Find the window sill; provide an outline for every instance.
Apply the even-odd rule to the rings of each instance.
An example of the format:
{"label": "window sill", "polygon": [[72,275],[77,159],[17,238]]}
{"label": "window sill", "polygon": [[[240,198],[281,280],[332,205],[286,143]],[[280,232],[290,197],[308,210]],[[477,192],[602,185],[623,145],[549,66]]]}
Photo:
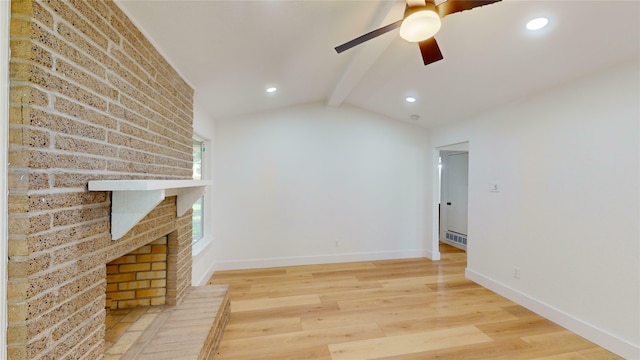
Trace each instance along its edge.
{"label": "window sill", "polygon": [[213,243],[213,239],[210,237],[205,235],[205,236],[194,244],[192,246],[192,256],[194,257],[196,256],[211,244]]}

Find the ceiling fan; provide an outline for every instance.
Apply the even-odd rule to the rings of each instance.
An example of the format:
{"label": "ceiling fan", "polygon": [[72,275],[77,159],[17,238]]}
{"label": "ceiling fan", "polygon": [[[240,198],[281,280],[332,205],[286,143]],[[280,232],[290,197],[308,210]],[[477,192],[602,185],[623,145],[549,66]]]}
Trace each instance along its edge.
{"label": "ceiling fan", "polygon": [[404,39],[410,42],[418,42],[424,63],[424,66],[443,59],[442,54],[434,36],[440,29],[441,25],[441,19],[448,15],[501,1],[502,0],[448,0],[436,5],[434,0],[407,0],[407,5],[402,19],[378,29],[372,31],[336,47],[335,48],[336,52],[340,53],[360,44],[400,27],[400,36]]}

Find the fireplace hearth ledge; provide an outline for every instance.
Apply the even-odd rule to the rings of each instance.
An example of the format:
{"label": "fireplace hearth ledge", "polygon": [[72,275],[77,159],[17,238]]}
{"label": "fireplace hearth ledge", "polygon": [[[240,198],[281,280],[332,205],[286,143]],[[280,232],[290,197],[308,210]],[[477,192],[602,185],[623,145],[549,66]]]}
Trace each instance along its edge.
{"label": "fireplace hearth ledge", "polygon": [[111,208],[111,232],[112,240],[120,239],[161,202],[168,196],[177,196],[177,216],[182,216],[204,193],[207,186],[211,185],[213,181],[201,180],[95,180],[88,183],[88,191],[112,191]]}

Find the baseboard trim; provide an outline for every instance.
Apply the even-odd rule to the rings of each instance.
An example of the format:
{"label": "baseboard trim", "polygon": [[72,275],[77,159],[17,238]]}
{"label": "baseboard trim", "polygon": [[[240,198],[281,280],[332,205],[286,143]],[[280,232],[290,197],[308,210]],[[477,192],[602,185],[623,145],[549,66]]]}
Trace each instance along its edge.
{"label": "baseboard trim", "polygon": [[529,296],[526,294],[507,286],[471,269],[467,268],[464,273],[466,277],[482,286],[491,290],[509,299],[551,321],[620,356],[626,359],[640,359],[640,347],[583,321],[552,306]]}
{"label": "baseboard trim", "polygon": [[215,268],[216,271],[266,268],[288,266],[292,266],[335,263],[383,260],[396,259],[417,258],[424,257],[432,259],[427,252],[422,250],[401,250],[399,251],[371,252],[363,253],[334,254],[330,255],[288,257],[259,259],[238,260],[226,261],[216,261]]}
{"label": "baseboard trim", "polygon": [[209,280],[216,270],[215,264],[211,264],[207,270],[197,281],[193,281],[195,287],[196,286],[202,286],[207,285]]}
{"label": "baseboard trim", "polygon": [[215,263],[210,259],[214,259],[215,251],[212,239],[209,240],[203,239],[196,244],[197,248],[194,247],[192,254],[192,285],[197,286],[206,285],[209,280],[215,271]]}
{"label": "baseboard trim", "polygon": [[425,250],[425,257],[433,261],[437,261],[441,260],[441,253],[438,251],[433,251]]}

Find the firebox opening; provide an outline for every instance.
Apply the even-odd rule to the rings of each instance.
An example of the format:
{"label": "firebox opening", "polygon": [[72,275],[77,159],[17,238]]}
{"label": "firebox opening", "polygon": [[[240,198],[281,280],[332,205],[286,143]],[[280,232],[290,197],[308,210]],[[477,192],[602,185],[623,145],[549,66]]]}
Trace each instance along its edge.
{"label": "firebox opening", "polygon": [[168,236],[164,236],[106,264],[107,272],[106,303],[106,308],[111,310],[131,308],[141,306],[166,305],[167,265],[167,250]]}

